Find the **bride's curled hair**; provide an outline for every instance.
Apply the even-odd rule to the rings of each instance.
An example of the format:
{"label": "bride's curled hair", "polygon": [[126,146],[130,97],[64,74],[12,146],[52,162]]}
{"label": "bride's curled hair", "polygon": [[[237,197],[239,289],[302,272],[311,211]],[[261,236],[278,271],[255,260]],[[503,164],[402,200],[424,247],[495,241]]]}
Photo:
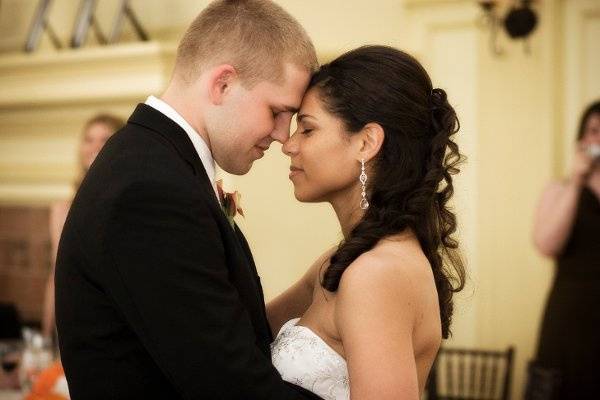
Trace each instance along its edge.
{"label": "bride's curled hair", "polygon": [[367,190],[370,205],[362,219],[339,246],[323,276],[322,286],[329,291],[337,291],[343,271],[358,257],[373,248],[379,240],[409,229],[414,232],[432,268],[438,294],[443,338],[449,337],[453,306],[452,295],[464,287],[465,271],[458,249],[458,242],[453,236],[457,225],[455,216],[448,204],[453,192],[452,176],[459,171],[457,166],[462,160],[457,144],[451,139],[460,127],[454,108],[449,104],[444,89],[433,88],[429,76],[419,62],[407,53],[385,46],[366,46],[346,53],[323,67],[312,77],[309,88],[317,88],[318,95],[327,109],[342,120],[350,133],[360,131],[367,123],[376,122],[382,126],[385,136],[381,149],[376,157],[372,160]]}

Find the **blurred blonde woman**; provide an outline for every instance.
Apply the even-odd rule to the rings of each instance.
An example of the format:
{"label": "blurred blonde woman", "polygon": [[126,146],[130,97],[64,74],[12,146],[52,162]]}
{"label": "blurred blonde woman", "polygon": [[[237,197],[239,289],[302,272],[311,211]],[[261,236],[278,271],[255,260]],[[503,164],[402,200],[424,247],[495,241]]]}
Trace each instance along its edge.
{"label": "blurred blonde woman", "polygon": [[551,398],[570,399],[600,398],[600,371],[597,364],[600,356],[600,100],[588,106],[581,119],[575,153],[568,177],[562,181],[551,182],[543,193],[537,212],[534,228],[534,241],[537,248],[542,254],[555,260],[557,267],[553,285],[548,298],[541,328],[536,361],[539,374],[532,373],[530,381],[531,390],[545,388],[554,392]]}
{"label": "blurred blonde woman", "polygon": [[[74,184],[75,191],[76,191],[92,163],[108,139],[113,133],[121,128],[126,123],[120,118],[110,114],[98,114],[86,122],[84,126],[78,151],[79,167],[79,171]],[[52,255],[52,268],[46,286],[42,324],[42,334],[47,337],[52,337],[55,327],[54,298],[54,280],[55,262],[58,244],[64,223],[71,204],[71,199],[58,202],[51,206],[49,223]]]}

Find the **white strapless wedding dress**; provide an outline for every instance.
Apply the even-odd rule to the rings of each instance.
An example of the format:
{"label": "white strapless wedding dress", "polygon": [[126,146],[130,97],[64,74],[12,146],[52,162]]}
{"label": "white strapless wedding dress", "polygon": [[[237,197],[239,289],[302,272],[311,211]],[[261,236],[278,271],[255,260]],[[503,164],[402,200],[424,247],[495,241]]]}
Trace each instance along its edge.
{"label": "white strapless wedding dress", "polygon": [[349,381],[346,361],[322,339],[307,327],[297,325],[299,318],[291,320],[284,324],[271,346],[272,352],[272,361],[284,380],[302,387],[316,394],[325,400],[346,400],[350,398]]}

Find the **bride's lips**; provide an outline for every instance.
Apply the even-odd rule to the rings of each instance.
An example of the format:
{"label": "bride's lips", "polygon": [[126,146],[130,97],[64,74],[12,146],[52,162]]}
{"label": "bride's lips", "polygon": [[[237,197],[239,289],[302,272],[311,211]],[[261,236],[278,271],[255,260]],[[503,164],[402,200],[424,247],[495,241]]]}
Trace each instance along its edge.
{"label": "bride's lips", "polygon": [[291,179],[295,176],[303,172],[303,170],[299,168],[294,166],[290,166],[290,171],[289,178]]}

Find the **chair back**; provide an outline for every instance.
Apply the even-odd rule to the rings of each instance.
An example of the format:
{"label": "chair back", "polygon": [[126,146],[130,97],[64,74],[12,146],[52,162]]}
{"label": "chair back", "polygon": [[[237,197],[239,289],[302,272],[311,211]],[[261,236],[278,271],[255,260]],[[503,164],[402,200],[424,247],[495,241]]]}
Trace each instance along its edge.
{"label": "chair back", "polygon": [[478,349],[452,348],[441,348],[431,370],[427,386],[428,400],[509,400],[510,394],[514,353],[514,347],[510,346],[506,351],[498,351]]}

